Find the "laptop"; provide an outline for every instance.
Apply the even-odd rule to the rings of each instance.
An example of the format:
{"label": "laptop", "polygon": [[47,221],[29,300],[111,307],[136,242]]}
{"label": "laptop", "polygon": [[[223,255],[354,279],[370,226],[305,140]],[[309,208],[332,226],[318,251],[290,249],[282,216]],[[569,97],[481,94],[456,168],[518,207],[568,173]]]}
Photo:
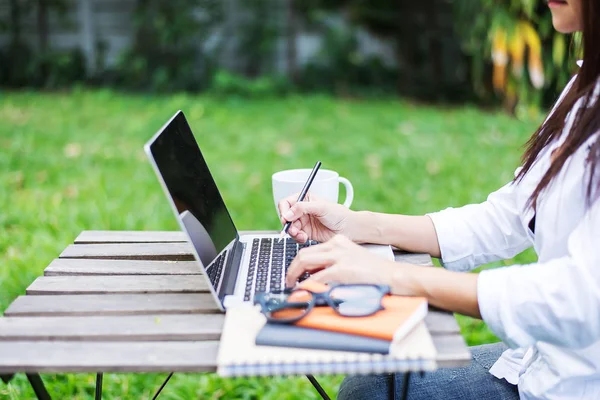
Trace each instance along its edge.
{"label": "laptop", "polygon": [[237,230],[187,121],[182,111],[178,111],[145,145],[145,150],[181,226],[192,246],[193,254],[202,268],[210,290],[221,310],[225,311],[225,301],[235,303],[252,301],[256,293],[280,290],[284,288],[286,272],[299,249],[316,244],[314,240],[300,245],[290,238],[279,240],[279,235],[240,235]]}

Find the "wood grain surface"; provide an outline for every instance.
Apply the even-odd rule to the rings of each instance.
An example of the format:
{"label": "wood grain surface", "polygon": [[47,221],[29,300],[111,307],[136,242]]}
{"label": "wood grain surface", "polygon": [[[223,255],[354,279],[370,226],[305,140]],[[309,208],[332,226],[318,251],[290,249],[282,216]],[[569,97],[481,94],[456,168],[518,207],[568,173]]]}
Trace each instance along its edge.
{"label": "wood grain surface", "polygon": [[[27,295],[18,297],[0,319],[0,376],[6,378],[17,372],[61,373],[68,372],[215,372],[219,340],[224,318],[215,300],[210,294],[200,266],[193,259],[190,247],[183,232],[84,231],[45,270],[44,275],[36,279],[27,289]],[[430,310],[426,320],[438,352],[438,364],[442,367],[466,365],[471,358],[453,314],[438,310]],[[395,252],[396,261],[432,266],[430,255]],[[274,234],[278,231],[246,231],[239,234]]]}

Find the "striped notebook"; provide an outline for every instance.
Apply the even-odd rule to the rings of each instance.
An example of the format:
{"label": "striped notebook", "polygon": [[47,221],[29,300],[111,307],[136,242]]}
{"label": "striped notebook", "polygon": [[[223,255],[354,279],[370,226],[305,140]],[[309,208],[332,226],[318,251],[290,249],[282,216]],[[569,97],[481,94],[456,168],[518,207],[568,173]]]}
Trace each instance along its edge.
{"label": "striped notebook", "polygon": [[227,310],[224,328],[221,338],[217,363],[219,376],[261,376],[319,374],[364,374],[435,370],[436,351],[430,335],[424,323],[420,323],[401,340],[393,342],[388,355],[324,350],[310,350],[287,347],[259,346],[255,344],[256,336],[266,321],[259,308],[247,303]]}

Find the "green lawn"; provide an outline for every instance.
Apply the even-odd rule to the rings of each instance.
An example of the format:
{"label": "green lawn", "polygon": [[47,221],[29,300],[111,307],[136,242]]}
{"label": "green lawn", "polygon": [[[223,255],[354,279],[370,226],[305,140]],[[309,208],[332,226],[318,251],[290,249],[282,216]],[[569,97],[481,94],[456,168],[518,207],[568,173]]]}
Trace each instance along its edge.
{"label": "green lawn", "polygon": [[[118,94],[107,90],[40,94],[0,92],[0,314],[83,229],[177,230],[171,210],[141,147],[178,108],[185,112],[239,229],[277,229],[278,225],[271,193],[271,173],[283,168],[311,167],[318,158],[326,168],[337,170],[353,182],[355,189],[354,209],[416,214],[484,200],[487,194],[512,178],[524,142],[536,127],[536,122],[521,122],[499,112],[483,112],[474,107],[442,108],[395,100],[344,100],[318,96],[302,96],[268,100],[222,99],[187,95],[150,96]],[[161,399],[306,399],[318,397],[305,379],[220,379],[213,375],[175,375]],[[106,399],[147,398],[159,385],[164,375],[110,375],[105,376]],[[93,397],[93,375],[43,375],[54,398],[88,399]],[[460,317],[463,334],[471,345],[496,340],[481,322]],[[0,384],[0,399],[20,399],[34,396],[21,375],[9,385]],[[342,377],[323,377],[328,392],[335,393]],[[519,256],[517,262],[533,261],[532,252]]]}

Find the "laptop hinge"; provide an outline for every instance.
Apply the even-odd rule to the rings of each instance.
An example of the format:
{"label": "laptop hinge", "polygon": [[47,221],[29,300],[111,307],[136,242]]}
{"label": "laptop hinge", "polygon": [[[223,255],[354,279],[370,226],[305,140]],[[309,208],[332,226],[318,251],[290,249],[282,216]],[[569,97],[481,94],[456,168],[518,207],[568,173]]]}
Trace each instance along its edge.
{"label": "laptop hinge", "polygon": [[236,240],[227,261],[222,284],[219,294],[219,298],[222,302],[225,296],[234,294],[238,273],[240,269],[245,244],[236,239]]}

